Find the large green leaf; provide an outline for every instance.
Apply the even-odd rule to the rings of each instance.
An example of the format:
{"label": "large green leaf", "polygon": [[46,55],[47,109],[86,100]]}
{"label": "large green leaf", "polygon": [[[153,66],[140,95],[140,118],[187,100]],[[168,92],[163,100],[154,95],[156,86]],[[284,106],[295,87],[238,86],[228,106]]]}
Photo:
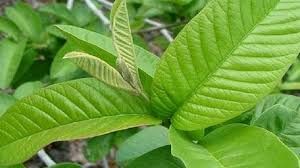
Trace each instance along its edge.
{"label": "large green leaf", "polygon": [[[51,142],[83,138],[87,138],[104,134],[115,131],[143,125],[156,124],[160,122],[158,119],[153,118],[149,111],[149,107],[142,98],[132,95],[127,92],[112,88],[94,79],[82,79],[54,85],[39,91],[35,94],[21,100],[9,109],[0,119],[0,165],[7,165],[19,163],[28,159],[40,149]],[[11,153],[17,153],[12,156]]]}
{"label": "large green leaf", "polygon": [[122,88],[122,89],[134,92],[134,90],[123,78],[120,73],[107,63],[96,57],[85,53],[79,52],[70,52],[64,56],[65,59],[69,59],[70,60],[82,69],[87,72],[91,75],[105,83],[114,87],[118,88]]}
{"label": "large green leaf", "polygon": [[28,37],[32,40],[35,41],[39,41],[41,37],[41,34],[43,30],[42,23],[41,19],[38,13],[31,8],[28,4],[20,3],[19,3],[14,6],[15,7],[10,7],[6,8],[5,13],[9,19],[13,21],[23,33],[24,35]]}
{"label": "large green leaf", "polygon": [[5,88],[9,86],[13,80],[14,77],[18,69],[20,63],[22,59],[24,50],[26,45],[26,40],[21,40],[17,43],[12,41],[8,39],[5,39],[0,42],[0,68],[1,66],[0,75],[0,88]]}
{"label": "large green leaf", "polygon": [[161,147],[145,154],[136,159],[128,165],[124,167],[126,168],[185,168],[185,167],[182,162],[173,156],[171,154],[171,150],[169,145],[167,146]]}
{"label": "large green leaf", "polygon": [[128,13],[127,6],[127,0],[116,0],[112,8],[111,15],[111,20],[112,24],[111,25],[112,31],[113,43],[116,49],[118,57],[117,62],[117,67],[125,80],[132,85],[135,89],[140,90],[140,82],[137,65],[136,62],[136,57],[130,26]]}
{"label": "large green leaf", "polygon": [[134,135],[127,139],[118,149],[116,158],[117,162],[124,164],[127,164],[137,158],[151,151],[164,146],[169,145],[168,134],[168,129],[162,126],[154,126],[152,127],[146,128]]}
{"label": "large green leaf", "polygon": [[286,145],[292,148],[299,148],[300,146],[300,98],[295,96],[279,94],[277,95],[272,95],[267,97],[259,104],[257,106],[252,119],[251,124],[257,126],[262,127],[272,132],[278,136]]}
{"label": "large green leaf", "polygon": [[210,168],[279,168],[287,167],[292,168],[298,168],[298,160],[291,150],[290,150],[273,134],[261,128],[248,126],[241,124],[233,124],[231,125],[225,126],[218,129],[209,134],[196,144],[189,140],[185,133],[177,130],[173,126],[170,130],[170,138],[172,149],[172,154],[181,159],[188,168],[197,168],[201,167]]}
{"label": "large green leaf", "polygon": [[211,0],[206,6],[180,33],[164,54],[158,69],[154,78],[152,97],[152,104],[158,115],[165,117],[169,117],[173,115],[172,120],[174,126],[179,129],[186,130],[193,130],[208,127],[223,122],[241,114],[254,106],[258,100],[270,92],[278,83],[280,79],[297,56],[299,52],[300,44],[300,1],[290,0]]}
{"label": "large green leaf", "polygon": [[0,17],[0,32],[1,32],[5,33],[8,37],[12,37],[15,41],[16,40],[19,38],[20,32],[20,31],[16,25],[11,21],[3,17]]}
{"label": "large green leaf", "polygon": [[[57,28],[62,31],[65,36],[68,40],[73,42],[77,49],[98,57],[113,66],[115,66],[117,55],[113,45],[112,39],[97,33],[80,28],[72,26],[62,25],[58,25]],[[136,59],[138,68],[143,71],[149,76],[153,77],[159,58],[153,54],[138,46],[135,46]]]}

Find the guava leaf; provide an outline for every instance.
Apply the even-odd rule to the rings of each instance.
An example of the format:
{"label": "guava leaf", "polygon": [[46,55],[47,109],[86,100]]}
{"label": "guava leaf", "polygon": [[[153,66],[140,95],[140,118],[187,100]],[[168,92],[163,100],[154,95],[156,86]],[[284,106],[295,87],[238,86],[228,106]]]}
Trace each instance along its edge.
{"label": "guava leaf", "polygon": [[172,149],[172,154],[182,160],[187,168],[193,168],[205,167],[210,168],[267,168],[298,167],[298,159],[295,154],[284,145],[275,135],[264,129],[241,124],[232,124],[220,128],[210,133],[199,141],[199,145],[191,141],[184,132],[176,130],[173,126],[170,130],[170,138]]}
{"label": "guava leaf", "polygon": [[68,59],[74,63],[82,69],[87,72],[94,77],[103,82],[109,85],[114,87],[123,89],[125,90],[134,92],[134,90],[123,78],[120,73],[107,63],[96,57],[82,52],[70,52],[63,57],[66,59]]}
{"label": "guava leaf", "polygon": [[[120,130],[143,125],[157,124],[161,121],[152,116],[150,112],[149,107],[142,98],[135,96],[124,91],[118,90],[98,81],[94,79],[87,78],[53,85],[19,101],[9,109],[5,114],[0,117],[0,165],[11,165],[23,162],[28,159],[43,147],[51,142],[93,137]],[[11,153],[17,153],[12,156]]]}
{"label": "guava leaf", "polygon": [[[115,67],[116,60],[117,54],[113,46],[113,43],[111,38],[102,35],[94,32],[90,31],[77,27],[65,25],[57,25],[56,27],[64,34],[66,39],[74,43],[74,47],[77,47],[78,50],[83,51],[90,54],[98,57],[111,65]],[[138,68],[147,74],[148,76],[153,77],[156,69],[156,66],[159,60],[159,57],[140,47],[135,45],[136,60]]]}
{"label": "guava leaf", "polygon": [[262,127],[272,132],[280,138],[282,142],[283,142],[288,146],[292,148],[300,148],[300,131],[299,133],[300,127],[300,98],[295,96],[279,94],[275,95],[271,95],[267,97],[260,103],[257,106],[252,119],[251,124],[257,126]]}
{"label": "guava leaf", "polygon": [[172,116],[172,123],[177,129],[186,130],[195,130],[208,127],[228,120],[237,116],[255,106],[256,102],[269,93],[278,83],[291,64],[292,64],[299,53],[300,43],[300,1],[280,0],[210,0],[206,6],[180,33],[175,40],[168,48],[164,54],[154,78],[152,90],[152,106],[158,115],[167,118]]}
{"label": "guava leaf", "polygon": [[118,57],[117,62],[117,67],[125,80],[138,90],[140,89],[140,82],[137,65],[136,62],[136,57],[130,26],[128,12],[126,2],[128,1],[124,0],[116,0],[112,8],[111,15],[111,20],[112,24],[111,25],[112,31],[113,43],[117,52]]}

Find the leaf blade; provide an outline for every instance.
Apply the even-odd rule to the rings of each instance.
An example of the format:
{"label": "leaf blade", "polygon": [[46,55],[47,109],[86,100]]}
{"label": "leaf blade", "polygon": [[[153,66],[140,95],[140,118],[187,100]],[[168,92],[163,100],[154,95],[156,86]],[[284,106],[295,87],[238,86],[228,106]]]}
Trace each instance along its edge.
{"label": "leaf blade", "polygon": [[[172,117],[173,124],[176,128],[186,130],[193,130],[205,128],[228,120],[246,111],[255,105],[255,103],[272,90],[286,71],[298,54],[300,32],[299,23],[291,21],[300,18],[298,10],[299,6],[298,2],[271,0],[245,0],[212,0],[206,6],[183,30],[167,50],[164,55],[154,78],[152,93],[152,105],[161,117]],[[283,20],[287,20],[283,25]]]}
{"label": "leaf blade", "polygon": [[70,60],[82,69],[87,72],[91,75],[95,77],[97,79],[111,86],[129,91],[134,92],[134,90],[123,78],[120,73],[108,64],[100,59],[94,56],[85,53],[79,52],[70,52],[72,53],[67,53],[64,57],[64,59],[68,59]]}
{"label": "leaf blade", "polygon": [[[190,168],[196,168],[200,166],[204,167],[225,168],[229,167],[246,168],[252,167],[259,168],[269,167],[280,168],[285,166],[290,167],[298,167],[298,159],[275,135],[263,129],[257,127],[253,127],[241,124],[232,124],[218,129],[210,133],[199,142],[199,144],[194,143],[182,132],[177,130],[172,127],[170,131],[170,139],[172,147],[172,154],[182,159],[186,166]],[[275,152],[279,155],[274,155]]]}
{"label": "leaf blade", "polygon": [[[0,119],[0,165],[9,165],[22,162],[28,159],[41,148],[51,142],[91,137],[105,134],[110,132],[138,126],[156,124],[160,122],[158,119],[153,118],[142,98],[131,95],[126,92],[114,89],[94,79],[81,79],[51,86],[45,89],[40,90],[39,92],[20,101],[8,110]],[[9,153],[18,151],[18,155],[10,156]],[[27,144],[35,144],[29,146]],[[19,149],[25,149],[20,151]]]}

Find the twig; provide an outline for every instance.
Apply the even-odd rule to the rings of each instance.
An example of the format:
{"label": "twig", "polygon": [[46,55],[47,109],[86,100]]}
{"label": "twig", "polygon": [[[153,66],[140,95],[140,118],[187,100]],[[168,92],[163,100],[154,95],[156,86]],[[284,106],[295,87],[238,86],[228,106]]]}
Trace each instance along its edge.
{"label": "twig", "polygon": [[67,3],[67,9],[71,10],[73,8],[74,0],[68,0]]}
{"label": "twig", "polygon": [[110,23],[109,19],[105,16],[103,12],[97,8],[95,4],[90,0],[85,0],[85,2],[90,9],[98,16],[105,26],[106,25],[110,25]]}
{"label": "twig", "polygon": [[[166,39],[170,42],[172,42],[174,40],[170,33],[167,29],[161,29],[160,31],[162,35],[164,35]],[[145,19],[145,22],[149,24],[157,27],[161,27],[165,26],[165,25],[156,21],[148,19]],[[114,4],[106,0],[96,0],[99,2],[103,4],[106,8],[111,9],[113,5]]]}
{"label": "twig", "polygon": [[180,26],[188,22],[186,21],[182,21],[184,22],[180,22],[166,25],[158,27],[156,26],[141,30],[134,32],[135,33],[146,33],[156,31],[160,31],[162,29],[172,28],[175,27]]}
{"label": "twig", "polygon": [[105,156],[102,160],[103,166],[105,168],[109,168],[109,165],[106,157]]}
{"label": "twig", "polygon": [[41,160],[48,166],[46,167],[50,167],[56,164],[44,150],[43,149],[39,151],[37,155],[38,155]]}

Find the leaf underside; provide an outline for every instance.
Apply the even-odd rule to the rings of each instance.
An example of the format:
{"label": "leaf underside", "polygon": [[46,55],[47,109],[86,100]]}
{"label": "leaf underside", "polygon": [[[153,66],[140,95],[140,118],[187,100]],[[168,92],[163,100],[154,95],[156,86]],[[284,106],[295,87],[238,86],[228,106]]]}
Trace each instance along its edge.
{"label": "leaf underside", "polygon": [[120,73],[107,63],[96,57],[85,53],[79,52],[72,52],[67,54],[63,57],[66,59],[69,59],[78,66],[82,69],[87,72],[94,77],[103,82],[111,86],[129,91],[134,92],[134,90],[123,78]]}
{"label": "leaf underside", "polygon": [[[127,92],[115,89],[94,79],[87,78],[54,85],[42,90],[35,94],[21,100],[8,110],[0,119],[0,165],[9,165],[19,163],[28,159],[40,149],[51,142],[91,137],[104,134],[115,131],[143,125],[156,124],[160,121],[152,117],[146,104],[143,99],[132,95]],[[16,155],[11,155],[11,153],[16,153]]]}
{"label": "leaf underside", "polygon": [[[121,72],[126,74],[122,74],[126,81],[133,84],[137,89],[140,85],[139,80],[138,70],[136,64],[136,56],[134,47],[133,43],[133,39],[132,39],[128,13],[126,4],[126,0],[117,0],[114,4],[111,15],[112,25],[112,31],[113,41],[118,57],[118,62],[117,67],[118,65],[120,69],[120,73]],[[123,63],[124,61],[124,65],[122,65]]]}
{"label": "leaf underside", "polygon": [[172,120],[173,125],[178,129],[185,130],[195,130],[208,127],[228,120],[238,115],[254,106],[256,102],[271,91],[278,83],[280,79],[297,56],[299,52],[300,44],[300,1],[296,0],[211,0],[207,5],[182,31],[166,51],[156,72],[154,79],[152,90],[152,106],[158,115],[166,118],[173,115]]}
{"label": "leaf underside", "polygon": [[170,138],[172,149],[172,154],[181,159],[187,168],[197,168],[201,167],[210,168],[273,168],[280,168],[285,167],[294,168],[298,167],[298,158],[273,134],[261,128],[240,124],[234,124],[232,125],[224,126],[210,133],[197,144],[191,142],[185,133],[174,129],[174,126],[170,131]]}

